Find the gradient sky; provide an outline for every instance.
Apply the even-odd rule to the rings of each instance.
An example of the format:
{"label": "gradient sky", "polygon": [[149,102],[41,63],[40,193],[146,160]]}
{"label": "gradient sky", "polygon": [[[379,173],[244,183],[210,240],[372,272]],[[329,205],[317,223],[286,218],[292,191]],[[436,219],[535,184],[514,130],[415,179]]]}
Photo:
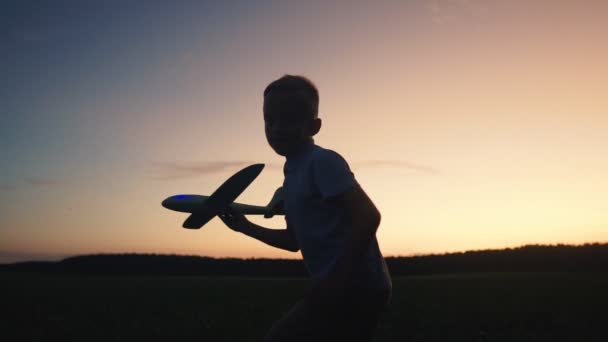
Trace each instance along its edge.
{"label": "gradient sky", "polygon": [[[262,91],[268,83],[286,73],[306,75],[319,86],[322,127],[316,144],[338,151],[348,160],[357,179],[383,213],[378,238],[384,255],[393,255],[509,247],[530,243],[577,243],[608,240],[608,1],[490,1],[414,1],[43,1],[3,1],[0,7],[0,159],[0,262],[100,252],[169,253],[243,257],[300,257],[264,245],[248,237],[232,232],[216,218],[201,230],[192,231],[180,228],[186,215],[161,208],[161,200],[176,193],[209,194],[229,176],[246,165],[260,162],[268,165],[259,177],[237,201],[265,205],[282,181],[282,160],[266,143],[263,130]],[[253,218],[254,222],[275,228],[284,227],[284,218]]]}

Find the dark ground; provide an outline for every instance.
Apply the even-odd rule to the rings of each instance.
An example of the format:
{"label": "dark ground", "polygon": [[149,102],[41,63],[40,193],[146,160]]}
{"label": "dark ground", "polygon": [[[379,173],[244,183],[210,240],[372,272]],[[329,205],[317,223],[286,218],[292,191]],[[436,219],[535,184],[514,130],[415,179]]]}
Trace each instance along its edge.
{"label": "dark ground", "polygon": [[[259,341],[274,320],[305,292],[308,282],[301,278],[273,278],[170,276],[120,276],[48,275],[0,272],[1,334],[20,341],[42,341],[54,337],[58,340],[108,341],[161,340],[186,341]],[[377,341],[608,341],[608,273],[475,273],[467,274],[393,277],[394,290],[391,308],[384,315]]]}

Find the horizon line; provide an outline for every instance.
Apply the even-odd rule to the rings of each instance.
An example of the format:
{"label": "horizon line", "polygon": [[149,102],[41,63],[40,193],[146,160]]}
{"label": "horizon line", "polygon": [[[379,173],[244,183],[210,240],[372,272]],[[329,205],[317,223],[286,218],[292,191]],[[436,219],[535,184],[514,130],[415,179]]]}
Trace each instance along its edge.
{"label": "horizon line", "polygon": [[[7,265],[19,263],[38,262],[60,262],[69,258],[88,256],[118,255],[167,256],[194,257],[216,259],[225,259],[258,260],[263,259],[270,260],[302,260],[301,256],[292,258],[254,257],[216,256],[201,255],[197,254],[164,253],[144,252],[89,252],[74,254],[68,254],[62,255],[58,254],[36,253],[28,253],[0,250],[0,260],[0,265]],[[437,252],[414,252],[407,254],[396,254],[384,255],[384,258],[400,258],[444,255],[486,251],[496,251],[516,249],[533,246],[548,247],[582,247],[590,245],[608,245],[608,241],[597,241],[593,242],[573,243],[528,243],[515,246],[509,246],[497,248],[485,248]],[[23,260],[5,261],[1,260],[7,258],[21,259]],[[31,258],[24,258],[27,256]]]}

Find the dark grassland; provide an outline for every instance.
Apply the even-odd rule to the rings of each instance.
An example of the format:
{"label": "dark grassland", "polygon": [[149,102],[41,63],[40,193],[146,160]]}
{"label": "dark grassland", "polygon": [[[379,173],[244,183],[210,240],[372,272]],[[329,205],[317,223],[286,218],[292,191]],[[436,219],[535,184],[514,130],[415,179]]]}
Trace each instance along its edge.
{"label": "dark grassland", "polygon": [[[260,341],[266,329],[304,293],[309,283],[303,278],[274,278],[167,276],[99,276],[13,273],[1,272],[0,277],[0,299],[2,316],[0,326],[2,336],[14,336],[13,340],[46,340],[53,337],[59,340],[105,341],[162,340],[187,341]],[[383,317],[377,341],[608,341],[608,273],[483,273],[393,277],[393,303]]]}

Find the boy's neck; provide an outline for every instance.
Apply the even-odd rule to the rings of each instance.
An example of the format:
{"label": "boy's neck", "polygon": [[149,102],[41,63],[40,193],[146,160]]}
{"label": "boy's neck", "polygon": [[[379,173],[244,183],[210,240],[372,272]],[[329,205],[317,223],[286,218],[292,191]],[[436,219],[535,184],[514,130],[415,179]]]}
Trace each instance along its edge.
{"label": "boy's neck", "polygon": [[294,150],[287,155],[286,154],[286,159],[291,159],[297,156],[308,147],[314,144],[314,139],[311,137],[307,140],[303,142],[299,145],[293,149]]}

